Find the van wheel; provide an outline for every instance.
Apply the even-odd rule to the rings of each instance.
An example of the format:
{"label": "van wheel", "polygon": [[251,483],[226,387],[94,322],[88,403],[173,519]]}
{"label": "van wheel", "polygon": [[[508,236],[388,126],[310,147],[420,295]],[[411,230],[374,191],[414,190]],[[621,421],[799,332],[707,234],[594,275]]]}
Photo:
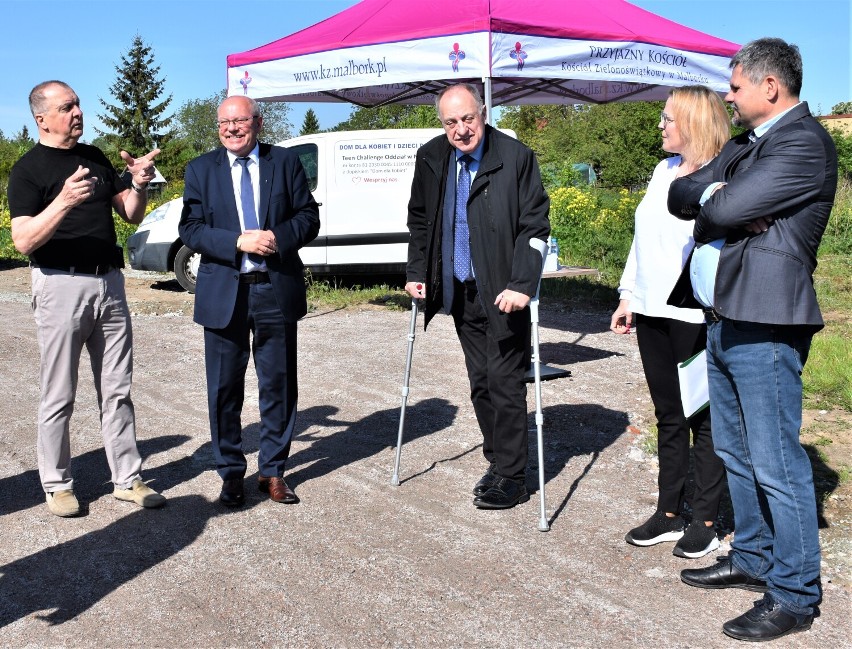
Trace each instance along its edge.
{"label": "van wheel", "polygon": [[176,254],[174,262],[174,271],[178,282],[184,289],[190,293],[194,293],[196,288],[196,281],[198,269],[200,262],[200,254],[183,245]]}

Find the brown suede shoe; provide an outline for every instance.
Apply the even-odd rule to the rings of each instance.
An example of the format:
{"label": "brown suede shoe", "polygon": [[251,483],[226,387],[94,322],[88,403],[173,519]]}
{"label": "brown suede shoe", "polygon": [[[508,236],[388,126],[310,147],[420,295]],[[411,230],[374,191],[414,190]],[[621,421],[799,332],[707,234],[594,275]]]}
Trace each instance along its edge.
{"label": "brown suede shoe", "polygon": [[295,504],[301,501],[293,490],[287,485],[283,478],[279,477],[270,477],[258,476],[258,487],[260,491],[269,493],[271,501],[287,504]]}

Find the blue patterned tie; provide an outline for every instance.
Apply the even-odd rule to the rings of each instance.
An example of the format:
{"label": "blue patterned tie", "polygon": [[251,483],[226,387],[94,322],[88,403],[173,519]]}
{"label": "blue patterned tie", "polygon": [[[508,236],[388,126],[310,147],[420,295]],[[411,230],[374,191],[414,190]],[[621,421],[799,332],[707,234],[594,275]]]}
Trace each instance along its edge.
{"label": "blue patterned tie", "polygon": [[472,159],[469,155],[464,155],[459,158],[461,166],[458,176],[456,199],[454,243],[454,276],[461,281],[466,281],[471,275],[469,232],[467,217],[467,205],[469,197],[471,180],[468,166]]}
{"label": "blue patterned tie", "polygon": [[[244,226],[246,230],[255,230],[259,229],[259,223],[256,212],[253,187],[250,173],[248,169],[249,157],[241,157],[236,160],[241,164],[242,168],[240,188],[240,195]],[[249,254],[249,259],[256,264],[263,263],[263,256],[255,254]]]}

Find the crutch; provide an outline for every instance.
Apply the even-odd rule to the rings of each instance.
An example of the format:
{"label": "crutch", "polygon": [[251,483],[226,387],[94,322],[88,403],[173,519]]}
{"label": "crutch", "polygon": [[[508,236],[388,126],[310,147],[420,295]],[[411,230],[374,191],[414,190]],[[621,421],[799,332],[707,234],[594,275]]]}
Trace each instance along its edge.
{"label": "crutch", "polygon": [[[546,532],[551,529],[546,514],[544,457],[543,444],[543,426],[544,420],[542,406],[540,349],[539,344],[539,298],[541,278],[540,276],[534,297],[530,300],[530,310],[533,348],[531,361],[533,366],[535,389],[535,405],[536,409],[535,418],[537,433],[537,446],[540,502],[540,518],[538,527],[539,531]],[[532,238],[530,242],[530,246],[541,253],[542,260],[541,270],[543,274],[544,266],[549,247],[546,242]]]}
{"label": "crutch", "polygon": [[397,445],[393,473],[391,480],[391,486],[399,486],[399,470],[406,408],[409,391],[409,382],[415,336],[416,324],[418,309],[418,301],[412,298],[412,304],[406,363],[403,384],[401,391],[401,403],[400,416]]}

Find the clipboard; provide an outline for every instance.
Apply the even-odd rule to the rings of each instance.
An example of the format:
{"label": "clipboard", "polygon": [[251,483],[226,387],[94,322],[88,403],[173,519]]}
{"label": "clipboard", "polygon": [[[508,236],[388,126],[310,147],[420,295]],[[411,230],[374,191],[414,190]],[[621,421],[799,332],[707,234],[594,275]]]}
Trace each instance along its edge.
{"label": "clipboard", "polygon": [[690,418],[702,410],[709,407],[709,395],[707,373],[706,350],[702,350],[701,352],[678,364],[678,373],[682,405],[685,416]]}

